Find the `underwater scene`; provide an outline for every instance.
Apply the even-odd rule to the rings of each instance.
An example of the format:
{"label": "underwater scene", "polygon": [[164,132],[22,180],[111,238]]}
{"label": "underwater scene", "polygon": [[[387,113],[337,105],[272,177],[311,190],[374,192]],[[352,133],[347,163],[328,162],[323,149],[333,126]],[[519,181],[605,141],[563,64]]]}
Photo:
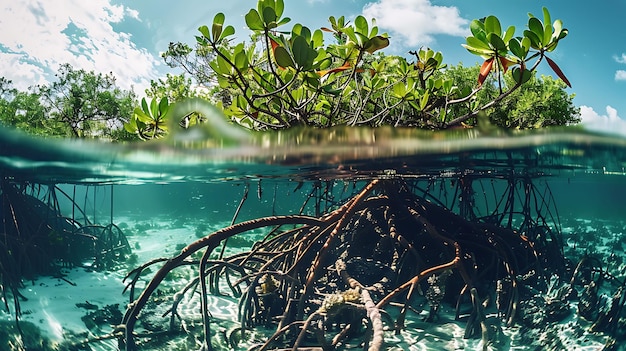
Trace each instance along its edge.
{"label": "underwater scene", "polygon": [[379,129],[339,128],[256,140],[232,146],[205,146],[179,141],[144,143],[139,146],[70,140],[42,140],[0,129],[0,275],[1,279],[0,350],[626,350],[626,239],[626,139],[571,129],[524,133],[478,135],[472,130],[442,133]]}

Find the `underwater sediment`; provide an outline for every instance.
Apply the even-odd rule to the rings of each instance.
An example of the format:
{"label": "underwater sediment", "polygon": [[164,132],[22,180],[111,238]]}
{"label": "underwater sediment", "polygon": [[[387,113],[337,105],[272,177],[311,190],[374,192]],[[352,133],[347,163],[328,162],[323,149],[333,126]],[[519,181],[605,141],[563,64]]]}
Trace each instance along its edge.
{"label": "underwater sediment", "polygon": [[[570,314],[569,301],[578,298],[576,290],[586,291],[580,299],[583,310],[593,298],[588,285],[602,275],[586,258],[576,265],[564,257],[561,234],[556,226],[549,191],[537,189],[531,176],[498,177],[505,185],[492,212],[482,216],[477,216],[473,181],[485,176],[472,173],[459,179],[416,181],[395,177],[372,180],[352,196],[319,216],[293,215],[264,217],[235,224],[209,234],[183,248],[177,256],[148,262],[127,275],[130,304],[116,333],[121,349],[133,350],[151,346],[140,317],[154,306],[151,297],[175,270],[194,267],[194,277],[160,303],[169,319],[157,333],[177,335],[191,333],[177,311],[185,296],[199,294],[202,327],[196,326],[193,339],[203,349],[217,349],[215,338],[222,338],[222,346],[255,350],[364,348],[374,350],[385,349],[385,336],[400,333],[406,326],[407,314],[423,315],[426,322],[436,324],[442,304],[454,306],[454,319],[466,325],[463,338],[478,338],[483,348],[503,342],[502,328],[517,324],[535,330],[550,322],[561,321]],[[206,296],[227,296],[238,299],[238,327],[218,332]],[[588,319],[618,337],[617,329],[623,300],[619,288],[613,301],[614,307],[599,314],[600,306],[590,307],[596,311]],[[223,254],[229,240],[263,228],[267,235],[250,249],[231,255]],[[138,294],[135,286],[148,267],[158,270]],[[446,197],[459,200],[451,205],[439,200],[436,194],[445,185],[456,189]],[[259,337],[258,328],[265,331],[266,337]]]}

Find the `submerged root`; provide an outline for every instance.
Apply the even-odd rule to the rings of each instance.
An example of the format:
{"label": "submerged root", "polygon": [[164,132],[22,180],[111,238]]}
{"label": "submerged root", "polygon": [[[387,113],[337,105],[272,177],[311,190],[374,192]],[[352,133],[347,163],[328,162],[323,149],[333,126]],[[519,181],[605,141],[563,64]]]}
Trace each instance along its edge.
{"label": "submerged root", "polygon": [[[466,219],[441,206],[416,195],[404,181],[397,179],[372,181],[353,197],[332,211],[318,217],[301,216],[275,216],[239,223],[213,233],[187,246],[176,257],[152,263],[163,263],[136,300],[132,299],[122,322],[125,332],[119,343],[127,350],[136,350],[135,328],[152,295],[170,272],[183,266],[197,266],[196,278],[177,294],[169,313],[174,316],[182,295],[199,287],[203,330],[203,349],[211,349],[211,318],[207,297],[217,278],[231,287],[231,296],[239,298],[239,335],[245,339],[246,331],[259,326],[275,328],[273,334],[263,342],[253,345],[249,350],[290,349],[336,349],[344,343],[357,341],[370,350],[384,350],[384,329],[382,314],[390,316],[389,329],[402,330],[407,312],[421,310],[420,300],[428,299],[432,306],[441,303],[444,296],[458,296],[457,304],[471,307],[474,312],[469,323],[478,328],[485,344],[489,341],[481,302],[477,300],[477,296],[494,296],[499,288],[498,308],[503,320],[513,320],[516,312],[520,277],[532,275],[544,276],[546,248],[512,229]],[[269,235],[246,252],[227,257],[217,256],[215,250],[223,240],[260,228],[267,228]],[[132,292],[144,266],[130,274],[129,288]],[[469,303],[462,298],[469,290],[471,297]],[[431,312],[434,318],[438,310],[435,306]]]}
{"label": "submerged root", "polygon": [[[19,291],[23,286],[23,281],[46,275],[57,277],[72,285],[76,285],[63,277],[62,269],[86,265],[90,268],[103,269],[123,261],[130,252],[130,247],[124,234],[119,227],[112,223],[103,226],[92,223],[73,197],[69,196],[56,186],[22,182],[6,177],[0,177],[0,297],[3,301],[5,310],[14,316],[17,330],[23,336],[20,324],[21,311],[20,302],[26,299]],[[72,207],[72,217],[63,215],[58,196],[65,196]],[[74,212],[79,212],[82,217],[81,222],[74,217]]]}

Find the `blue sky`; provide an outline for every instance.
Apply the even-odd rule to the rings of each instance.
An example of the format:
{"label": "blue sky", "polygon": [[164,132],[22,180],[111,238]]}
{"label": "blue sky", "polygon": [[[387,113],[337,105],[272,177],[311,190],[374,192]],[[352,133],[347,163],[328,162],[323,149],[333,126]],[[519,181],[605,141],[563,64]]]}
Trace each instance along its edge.
{"label": "blue sky", "polygon": [[[381,31],[391,34],[391,44],[385,53],[405,55],[408,51],[427,46],[442,52],[446,63],[472,65],[480,60],[461,47],[472,19],[493,15],[498,16],[504,26],[515,25],[519,34],[524,29],[529,11],[541,18],[542,5],[548,7],[554,19],[561,19],[570,33],[551,56],[561,67],[573,85],[568,91],[576,94],[575,104],[580,107],[584,122],[592,128],[626,134],[626,28],[622,20],[626,12],[626,2],[619,0],[584,1],[500,0],[285,0],[285,16],[312,29],[327,25],[327,17],[344,15],[349,19],[361,14],[368,18],[376,17]],[[245,40],[247,36],[243,15],[256,4],[256,0],[182,0],[175,2],[166,0],[16,0],[0,4],[0,75],[12,80],[15,87],[22,89],[54,79],[54,73],[62,63],[71,63],[74,67],[101,72],[111,72],[117,77],[119,86],[141,94],[151,79],[162,77],[167,73],[181,73],[164,65],[159,55],[170,42],[181,41],[192,44],[199,25],[210,25],[215,12],[225,12],[227,23],[235,26],[238,38]],[[541,73],[552,74],[546,64]]]}

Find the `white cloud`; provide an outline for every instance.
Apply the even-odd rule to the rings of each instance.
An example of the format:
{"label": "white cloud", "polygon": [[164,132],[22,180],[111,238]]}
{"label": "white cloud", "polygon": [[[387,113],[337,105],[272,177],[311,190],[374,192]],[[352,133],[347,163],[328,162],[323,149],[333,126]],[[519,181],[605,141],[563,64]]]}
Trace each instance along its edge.
{"label": "white cloud", "polygon": [[459,11],[456,7],[436,6],[431,4],[430,0],[379,0],[364,6],[363,15],[368,19],[375,18],[379,27],[383,30],[389,31],[394,37],[399,37],[405,40],[408,46],[426,45],[434,41],[434,35],[441,35],[463,36],[468,35],[468,25],[469,21],[461,17]]}
{"label": "white cloud", "polygon": [[[116,32],[111,25],[127,19],[136,20],[139,15],[137,11],[120,5],[112,5],[109,0],[61,0],[55,1],[33,0],[22,0],[15,2],[8,2],[0,6],[0,49],[3,57],[9,58],[12,62],[2,61],[0,68],[7,78],[13,80],[16,87],[39,84],[52,73],[56,72],[61,64],[68,63],[76,68],[105,73],[112,72],[116,77],[120,87],[128,89],[132,86],[142,87],[147,85],[160,61],[145,49],[139,47],[133,42],[130,34]],[[8,70],[4,69],[4,65],[11,65],[12,69]]]}
{"label": "white cloud", "polygon": [[[615,73],[614,79],[617,81],[626,81],[626,70],[617,70]],[[623,53],[619,56],[615,56],[613,57],[614,59],[617,63],[626,64],[626,53]]]}
{"label": "white cloud", "polygon": [[622,53],[621,56],[617,57],[619,56],[614,56],[615,61],[619,63],[626,63],[626,54],[624,53]]}
{"label": "white cloud", "polygon": [[138,21],[142,21],[141,20],[139,17],[139,12],[136,10],[128,8],[125,9],[125,14],[130,17]]}
{"label": "white cloud", "polygon": [[30,62],[22,55],[18,54],[4,53],[0,52],[0,72],[3,72],[3,77],[13,81],[13,87],[19,90],[24,91],[31,86],[46,83],[45,77],[45,73],[41,67]]}
{"label": "white cloud", "polygon": [[581,120],[581,124],[587,129],[595,131],[613,134],[626,135],[626,120],[620,118],[616,109],[610,106],[606,106],[606,115],[601,115],[594,111],[593,108],[584,105],[580,107]]}
{"label": "white cloud", "polygon": [[626,70],[617,70],[615,74],[615,80],[619,81],[624,80],[626,80]]}

